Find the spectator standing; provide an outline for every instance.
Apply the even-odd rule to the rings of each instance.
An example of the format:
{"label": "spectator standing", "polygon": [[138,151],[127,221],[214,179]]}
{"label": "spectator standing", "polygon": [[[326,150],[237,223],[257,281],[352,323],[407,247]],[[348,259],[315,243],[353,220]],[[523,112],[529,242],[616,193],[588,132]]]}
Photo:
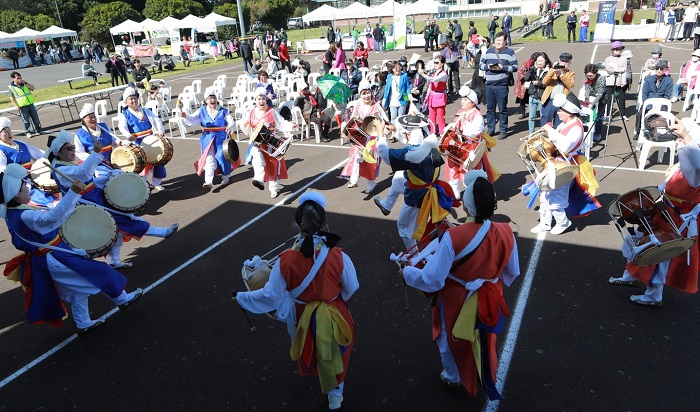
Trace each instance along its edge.
{"label": "spectator standing", "polygon": [[116,58],[115,63],[122,81],[122,84],[125,85],[128,83],[127,71],[127,67],[126,64],[120,55],[116,55]]}
{"label": "spectator standing", "polygon": [[670,26],[667,36],[664,40],[667,41],[673,41],[675,37],[675,33],[676,19],[674,8],[668,6],[664,12],[664,26]]}
{"label": "spectator standing", "polygon": [[506,12],[503,13],[502,27],[503,31],[506,35],[506,45],[509,46],[512,44],[511,38],[512,22],[512,16],[511,16]]}
{"label": "spectator standing", "polygon": [[112,87],[119,85],[119,81],[121,77],[119,70],[116,65],[116,58],[113,53],[107,60],[105,64],[105,71],[111,75]]}
{"label": "spectator standing", "polygon": [[535,62],[541,53],[540,52],[536,52],[519,67],[517,76],[514,87],[514,93],[516,97],[516,103],[520,103],[520,111],[521,115],[519,119],[524,119],[527,117],[526,112],[526,107],[529,101],[529,92],[528,87],[525,86],[525,76],[535,64]]}
{"label": "spectator standing", "polygon": [[346,68],[347,70],[346,61],[346,56],[345,52],[342,48],[342,42],[340,41],[335,42],[336,50],[335,57],[332,66],[334,68],[340,69],[340,73],[341,77],[345,77],[346,82],[347,78]]}
{"label": "spectator standing", "polygon": [[150,81],[151,77],[149,70],[145,67],[143,67],[139,59],[134,59],[134,68],[131,73],[140,98],[140,104],[145,105],[147,92],[151,87]]}
{"label": "spectator standing", "polygon": [[24,127],[24,131],[28,139],[32,137],[30,125],[30,119],[34,126],[35,133],[44,134],[34,102],[34,97],[32,93],[35,89],[34,85],[27,82],[23,79],[20,73],[15,71],[11,73],[12,81],[9,86],[9,93],[11,102],[19,112]]}
{"label": "spectator standing", "polygon": [[263,57],[262,55],[263,49],[263,43],[260,37],[260,35],[256,35],[253,45],[254,50],[258,53],[260,59],[264,58]]}
{"label": "spectator standing", "polygon": [[432,50],[435,51],[439,50],[439,47],[438,40],[441,33],[440,29],[438,24],[433,19],[432,23],[433,29],[431,34],[432,46]]}
{"label": "spectator standing", "polygon": [[288,41],[288,36],[284,29],[282,27],[278,33],[278,39],[282,41]]}
{"label": "spectator standing", "polygon": [[393,61],[390,73],[387,78],[387,84],[384,90],[383,101],[382,107],[390,112],[389,120],[393,122],[405,113],[408,103],[408,98],[410,91],[410,87],[407,73],[404,72],[401,64],[397,61]]}
{"label": "spectator standing", "polygon": [[693,29],[695,25],[698,14],[697,2],[692,1],[689,7],[685,9],[683,20],[683,41],[690,41],[693,37]]}
{"label": "spectator standing", "polygon": [[623,120],[627,120],[625,102],[625,92],[628,87],[627,81],[628,59],[622,55],[622,50],[625,48],[620,41],[616,41],[611,44],[611,55],[605,59],[605,66],[607,74],[606,79],[606,95],[605,100],[611,104],[615,89],[618,91],[617,99],[619,111]]}
{"label": "spectator standing", "polygon": [[582,10],[582,14],[579,20],[580,28],[579,38],[579,42],[587,42],[589,22],[590,22],[590,17],[587,13],[586,10]]}
{"label": "spectator standing", "polygon": [[326,38],[329,44],[335,43],[335,32],[332,26],[333,25],[329,25],[327,29]]}
{"label": "spectator standing", "polygon": [[335,43],[331,43],[325,53],[322,59],[323,65],[325,72],[326,73],[330,73],[330,68],[331,70],[335,57],[336,51],[336,47]]}
{"label": "spectator standing", "polygon": [[419,70],[418,74],[426,78],[429,86],[426,96],[425,103],[428,109],[431,122],[430,127],[431,133],[442,135],[445,125],[445,109],[447,102],[447,96],[446,92],[447,86],[447,73],[444,69],[445,59],[443,55],[439,55],[433,58],[435,69],[430,76],[423,70]]}
{"label": "spectator standing", "polygon": [[631,25],[633,21],[634,13],[634,8],[630,5],[623,14],[622,17],[622,24],[625,25]]}
{"label": "spectator standing", "polygon": [[[529,99],[528,118],[528,123],[529,133],[534,133],[535,129],[535,120],[539,109],[541,117],[543,108],[542,99],[543,94],[546,87],[542,81],[547,73],[551,68],[552,64],[546,53],[542,52],[538,52],[532,55],[537,55],[532,66],[523,77],[524,82],[523,86],[528,90]],[[540,128],[543,124],[540,120]]]}
{"label": "spectator standing", "polygon": [[210,50],[209,52],[213,57],[216,63],[218,61],[219,51],[219,45],[216,39],[215,38],[211,38],[209,44]]}
{"label": "spectator standing", "polygon": [[496,123],[496,107],[498,107],[499,121],[499,140],[503,140],[507,138],[508,121],[508,110],[507,105],[510,85],[514,84],[513,73],[517,72],[518,68],[517,60],[514,51],[505,45],[505,33],[499,32],[495,37],[494,45],[487,50],[485,55],[481,59],[479,68],[485,72],[485,79],[486,93],[488,134],[495,135]]}
{"label": "spectator standing", "polygon": [[423,32],[424,40],[425,44],[424,45],[424,51],[427,52],[431,49],[430,46],[430,42],[432,30],[432,26],[431,26],[430,22],[427,22]]}
{"label": "spectator standing", "polygon": [[553,39],[555,38],[553,30],[554,18],[553,12],[549,11],[547,15],[547,21],[545,31],[546,37],[549,39]]}
{"label": "spectator standing", "polygon": [[486,97],[485,84],[485,77],[486,71],[481,69],[480,66],[481,59],[486,53],[486,52],[490,47],[490,42],[488,37],[477,35],[479,40],[479,45],[474,58],[474,66],[475,70],[473,72],[471,82],[471,87],[477,94],[479,102],[483,103]]}
{"label": "spectator standing", "polygon": [[498,17],[499,16],[491,15],[491,19],[488,23],[487,25],[487,29],[489,33],[489,38],[491,43],[495,42],[494,41],[496,31],[499,27],[499,26],[496,21]]}
{"label": "spectator standing", "polygon": [[379,24],[380,23],[376,23],[375,28],[374,28],[372,33],[376,46],[375,50],[377,53],[382,52],[384,51],[383,47],[384,43],[384,33],[382,29]]}
{"label": "spectator standing", "polygon": [[467,53],[470,55],[468,65],[471,67],[475,67],[474,58],[479,48],[480,42],[477,30],[473,21],[469,21],[469,29],[467,37]]}
{"label": "spectator standing", "polygon": [[448,44],[445,48],[442,53],[446,60],[446,67],[448,75],[448,94],[456,94],[461,87],[459,73],[459,62],[461,55],[460,51],[453,40],[448,40]]}
{"label": "spectator standing", "polygon": [[280,62],[279,49],[278,45],[276,42],[272,42],[269,48],[268,49],[268,55],[275,63],[278,67],[279,68],[281,68]]}
{"label": "spectator standing", "polygon": [[152,56],[153,62],[153,66],[158,68],[158,72],[161,73],[162,71],[162,57],[159,52],[157,48],[156,47],[153,57]]}
{"label": "spectator standing", "polygon": [[577,25],[577,17],[575,13],[575,11],[571,11],[569,17],[568,15],[566,19],[567,29],[567,37],[568,43],[572,43],[572,38],[575,43],[576,41],[576,37],[575,32]]}
{"label": "spectator standing", "polygon": [[15,48],[11,48],[8,53],[8,57],[12,60],[13,68],[14,69],[20,69],[18,59],[19,61],[19,53],[17,49]]}
{"label": "spectator standing", "polygon": [[602,139],[603,120],[602,120],[605,109],[605,102],[604,98],[605,90],[605,77],[598,73],[598,66],[595,64],[587,64],[584,69],[584,73],[586,77],[584,84],[584,93],[581,106],[594,107],[597,113],[594,129],[593,141],[597,142]]}
{"label": "spectator standing", "polygon": [[353,57],[356,62],[359,62],[359,67],[368,67],[368,53],[367,48],[366,50],[362,41],[358,41],[357,45],[353,53]]}
{"label": "spectator standing", "polygon": [[554,106],[555,97],[559,94],[568,95],[575,85],[575,73],[569,69],[571,61],[573,57],[571,53],[565,52],[560,54],[559,59],[547,73],[542,81],[545,86],[545,89],[542,95],[542,102],[543,106],[541,120],[542,126],[552,121],[555,129],[561,121],[557,115],[558,107]]}
{"label": "spectator standing", "polygon": [[290,61],[290,57],[289,52],[287,45],[287,40],[281,40],[279,46],[279,56],[282,69],[286,69],[289,74],[293,72]]}
{"label": "spectator standing", "polygon": [[684,18],[685,10],[682,3],[678,2],[676,5],[675,11],[676,30],[674,35],[677,40],[682,40],[682,38],[684,27]]}
{"label": "spectator standing", "polygon": [[353,39],[353,48],[354,50],[357,46],[360,33],[359,30],[356,29],[356,26],[353,26],[351,31],[350,33]]}
{"label": "spectator standing", "polygon": [[243,39],[240,48],[241,52],[241,56],[243,59],[244,67],[244,71],[248,73],[250,72],[250,68],[253,64],[253,54],[251,45],[248,39]]}
{"label": "spectator standing", "polygon": [[456,44],[458,48],[461,47],[463,39],[463,31],[461,27],[461,26],[456,19],[453,22],[453,32],[455,44]]}

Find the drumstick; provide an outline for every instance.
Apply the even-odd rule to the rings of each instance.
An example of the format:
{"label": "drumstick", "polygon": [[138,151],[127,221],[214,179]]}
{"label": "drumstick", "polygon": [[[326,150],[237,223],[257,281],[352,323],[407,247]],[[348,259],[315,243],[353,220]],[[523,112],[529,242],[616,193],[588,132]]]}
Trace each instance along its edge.
{"label": "drumstick", "polygon": [[44,162],[45,165],[55,172],[63,177],[67,180],[72,184],[75,180],[65,174],[58,169],[53,166],[47,162]]}

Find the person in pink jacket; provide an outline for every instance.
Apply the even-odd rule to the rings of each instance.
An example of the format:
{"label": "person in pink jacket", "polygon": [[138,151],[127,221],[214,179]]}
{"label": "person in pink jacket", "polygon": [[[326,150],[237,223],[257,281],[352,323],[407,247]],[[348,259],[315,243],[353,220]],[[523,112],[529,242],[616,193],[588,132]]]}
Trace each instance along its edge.
{"label": "person in pink jacket", "polygon": [[697,76],[700,75],[700,49],[695,49],[691,55],[691,59],[686,62],[682,69],[680,77],[674,86],[671,101],[676,103],[679,99],[679,96],[683,87],[690,89],[694,88],[697,80]]}
{"label": "person in pink jacket", "polygon": [[336,44],[336,50],[335,59],[333,62],[332,68],[336,68],[340,69],[341,75],[345,73],[347,68],[346,65],[346,55],[342,47],[342,42],[338,41]]}

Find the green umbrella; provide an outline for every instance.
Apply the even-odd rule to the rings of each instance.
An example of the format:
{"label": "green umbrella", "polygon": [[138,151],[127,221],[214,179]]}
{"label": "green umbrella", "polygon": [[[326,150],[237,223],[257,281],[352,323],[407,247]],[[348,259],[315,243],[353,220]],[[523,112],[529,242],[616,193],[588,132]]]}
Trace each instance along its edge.
{"label": "green umbrella", "polygon": [[338,77],[330,74],[325,74],[317,79],[317,85],[322,94],[325,98],[333,101],[338,104],[344,104],[351,98],[352,92],[348,85]]}

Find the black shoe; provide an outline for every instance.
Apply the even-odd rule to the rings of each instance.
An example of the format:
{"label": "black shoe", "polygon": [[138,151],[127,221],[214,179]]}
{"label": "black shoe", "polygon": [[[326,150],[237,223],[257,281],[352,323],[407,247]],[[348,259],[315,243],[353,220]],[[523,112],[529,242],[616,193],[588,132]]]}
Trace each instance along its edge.
{"label": "black shoe", "polygon": [[143,295],[143,291],[141,288],[137,288],[135,292],[135,294],[133,298],[126,302],[120,305],[118,305],[119,310],[124,311],[126,310]]}
{"label": "black shoe", "polygon": [[321,142],[326,142],[324,143],[331,142],[331,139],[327,137],[323,137],[319,140],[321,140]]}
{"label": "black shoe", "polygon": [[104,325],[105,321],[99,320],[92,325],[86,328],[78,328],[77,331],[77,336],[81,336],[88,332],[101,326]]}
{"label": "black shoe", "polygon": [[391,211],[385,208],[381,203],[379,196],[375,196],[373,199],[373,200],[375,204],[380,210],[384,216],[388,216],[389,215]]}
{"label": "black shoe", "polygon": [[498,140],[505,140],[507,137],[507,135],[505,134],[500,134],[498,138]]}
{"label": "black shoe", "polygon": [[256,180],[253,180],[252,182],[253,186],[254,186],[260,190],[264,190],[264,183]]}

